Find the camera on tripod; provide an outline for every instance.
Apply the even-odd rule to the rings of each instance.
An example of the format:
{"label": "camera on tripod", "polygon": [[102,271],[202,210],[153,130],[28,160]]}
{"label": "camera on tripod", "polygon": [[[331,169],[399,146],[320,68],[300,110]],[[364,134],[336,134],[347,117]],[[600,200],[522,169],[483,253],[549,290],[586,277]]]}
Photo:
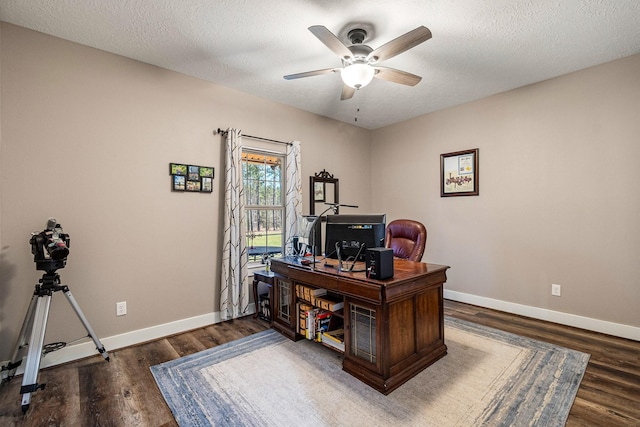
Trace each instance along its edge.
{"label": "camera on tripod", "polygon": [[70,239],[69,235],[64,233],[62,226],[58,224],[56,218],[48,218],[46,229],[40,232],[33,232],[30,241],[37,270],[42,270],[48,273],[52,273],[61,268],[65,268],[67,257],[69,253]]}
{"label": "camera on tripod", "polygon": [[34,292],[13,353],[11,359],[8,364],[1,367],[1,371],[9,371],[3,382],[11,380],[15,375],[17,369],[22,363],[21,351],[27,348],[27,356],[20,393],[22,394],[22,410],[25,414],[30,405],[32,392],[44,389],[45,384],[37,383],[41,358],[48,353],[62,348],[67,344],[63,342],[44,344],[47,323],[52,296],[55,292],[62,291],[78,317],[96,346],[96,350],[102,355],[105,360],[109,362],[109,355],[91,327],[67,285],[61,284],[60,277],[55,271],[64,267],[69,253],[70,240],[69,235],[64,233],[62,227],[55,218],[49,218],[45,230],[32,233],[30,241],[37,270],[45,270],[43,276],[35,286]]}

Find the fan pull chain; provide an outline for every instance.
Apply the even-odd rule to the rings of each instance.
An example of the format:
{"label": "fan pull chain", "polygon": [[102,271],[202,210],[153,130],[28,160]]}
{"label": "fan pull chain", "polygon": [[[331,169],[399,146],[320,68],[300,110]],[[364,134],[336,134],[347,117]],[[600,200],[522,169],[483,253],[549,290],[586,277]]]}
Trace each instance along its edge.
{"label": "fan pull chain", "polygon": [[357,122],[358,120],[358,114],[360,111],[359,107],[357,106],[356,105],[356,110],[354,120],[354,122]]}

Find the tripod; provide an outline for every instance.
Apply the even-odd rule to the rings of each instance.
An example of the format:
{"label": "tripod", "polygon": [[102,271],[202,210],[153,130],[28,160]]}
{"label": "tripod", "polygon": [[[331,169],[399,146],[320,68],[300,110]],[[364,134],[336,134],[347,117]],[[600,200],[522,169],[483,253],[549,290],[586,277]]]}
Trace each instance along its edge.
{"label": "tripod", "polygon": [[[11,371],[5,381],[11,380],[15,374],[16,369],[22,364],[22,358],[17,359],[21,349],[28,345],[27,356],[21,389],[22,399],[22,412],[26,413],[29,407],[32,393],[40,389],[44,389],[45,384],[38,384],[37,379],[42,356],[49,352],[57,350],[65,346],[65,343],[60,343],[44,345],[44,341],[52,294],[58,291],[62,291],[95,344],[98,351],[107,362],[110,358],[104,347],[96,336],[79,306],[69,290],[68,286],[60,284],[60,275],[52,271],[47,271],[35,286],[35,290],[26,314],[15,349],[8,365],[1,369]],[[30,341],[26,341],[28,330],[31,325]]]}

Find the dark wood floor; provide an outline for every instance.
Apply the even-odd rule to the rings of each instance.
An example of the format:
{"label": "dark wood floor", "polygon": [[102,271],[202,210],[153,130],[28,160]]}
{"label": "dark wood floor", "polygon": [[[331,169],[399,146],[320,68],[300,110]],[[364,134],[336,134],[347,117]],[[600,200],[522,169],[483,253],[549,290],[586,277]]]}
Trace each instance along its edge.
{"label": "dark wood floor", "polygon": [[[150,366],[202,350],[267,329],[268,323],[248,317],[110,352],[110,364],[99,355],[41,371],[38,383],[46,383],[45,390],[32,393],[31,407],[25,416],[21,413],[20,376],[0,387],[0,426],[176,426],[175,422],[158,389],[149,369]],[[640,426],[640,342],[617,338],[450,301],[445,301],[445,311],[447,315],[585,352],[592,356],[568,420],[567,426]]]}

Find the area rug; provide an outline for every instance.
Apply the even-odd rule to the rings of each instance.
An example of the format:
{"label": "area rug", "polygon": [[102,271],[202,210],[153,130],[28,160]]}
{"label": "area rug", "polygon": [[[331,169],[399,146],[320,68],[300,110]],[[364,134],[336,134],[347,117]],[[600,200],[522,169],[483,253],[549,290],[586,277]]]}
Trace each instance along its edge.
{"label": "area rug", "polygon": [[191,355],[151,367],[155,379],[178,424],[182,426],[522,426],[560,426],[565,424],[589,358],[586,354],[448,317],[445,321],[445,342],[448,347],[448,354],[388,395],[381,394],[342,370],[341,355],[317,343],[305,340],[294,342],[271,330],[266,331]]}

